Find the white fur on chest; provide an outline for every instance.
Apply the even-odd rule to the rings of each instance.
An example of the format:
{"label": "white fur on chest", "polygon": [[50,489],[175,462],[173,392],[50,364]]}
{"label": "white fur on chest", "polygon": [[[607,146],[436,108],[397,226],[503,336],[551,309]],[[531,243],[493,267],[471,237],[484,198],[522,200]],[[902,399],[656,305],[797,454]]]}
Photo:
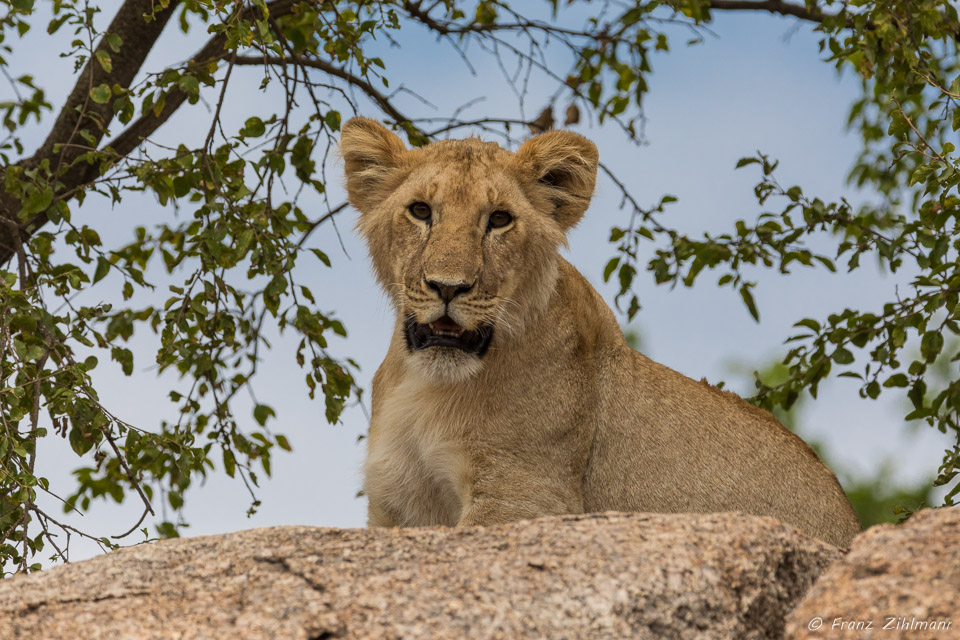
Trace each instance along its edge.
{"label": "white fur on chest", "polygon": [[463,447],[463,435],[467,427],[468,417],[458,410],[457,403],[439,400],[436,393],[429,392],[414,378],[397,385],[384,399],[372,425],[365,471],[365,490],[370,500],[382,505],[400,526],[455,525],[459,519],[464,502],[469,499],[471,476],[469,460]]}

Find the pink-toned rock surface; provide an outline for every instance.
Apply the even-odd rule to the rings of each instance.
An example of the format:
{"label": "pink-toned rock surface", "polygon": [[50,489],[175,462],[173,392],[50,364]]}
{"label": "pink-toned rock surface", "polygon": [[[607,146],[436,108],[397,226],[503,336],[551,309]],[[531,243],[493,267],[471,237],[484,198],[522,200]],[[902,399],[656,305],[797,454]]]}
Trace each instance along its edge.
{"label": "pink-toned rock surface", "polygon": [[336,638],[676,638],[681,639],[780,638],[785,616],[825,567],[839,558],[839,551],[775,520],[734,514],[698,515],[604,514],[547,518],[496,527],[458,530],[441,528],[358,530],[282,527],[217,536],[159,542],[0,583],[0,637],[5,640],[164,639],[271,639],[330,640]]}
{"label": "pink-toned rock surface", "polygon": [[960,508],[921,511],[901,526],[883,525],[872,528],[855,539],[849,554],[826,571],[789,617],[786,636],[789,640],[816,639],[948,640],[960,638]]}

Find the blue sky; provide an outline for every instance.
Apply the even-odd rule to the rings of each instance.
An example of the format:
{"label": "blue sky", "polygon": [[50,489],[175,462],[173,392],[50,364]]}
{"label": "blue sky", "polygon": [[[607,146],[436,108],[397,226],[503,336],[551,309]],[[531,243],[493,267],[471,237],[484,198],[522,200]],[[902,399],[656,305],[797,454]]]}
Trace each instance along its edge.
{"label": "blue sky", "polygon": [[[844,132],[847,109],[859,90],[859,80],[820,60],[816,34],[792,21],[766,15],[719,15],[704,43],[687,48],[685,32],[673,31],[673,52],[653,56],[654,71],[645,105],[648,144],[639,147],[626,140],[616,126],[583,125],[574,129],[597,142],[603,161],[614,167],[641,203],[654,203],[667,192],[680,199],[667,210],[666,222],[690,233],[727,231],[737,218],[753,219],[760,212],[752,192],[758,172],[733,169],[737,159],[760,150],[781,160],[778,177],[826,200],[846,196],[855,201],[865,198],[845,185],[845,177],[859,148],[857,138]],[[839,278],[817,270],[798,270],[786,277],[758,271],[756,295],[762,323],[756,325],[733,290],[719,290],[708,273],[693,290],[657,288],[650,276],[640,275],[637,286],[644,307],[637,317],[645,354],[696,379],[727,380],[748,395],[752,385],[731,375],[731,362],[766,363],[786,350],[782,344],[796,319],[822,316],[845,307],[876,308],[907,281],[867,267]],[[275,458],[273,479],[265,479],[258,493],[264,504],[252,519],[245,516],[249,500],[241,484],[217,472],[188,494],[185,514],[191,536],[284,524],[353,527],[364,525],[365,501],[356,498],[364,449],[357,441],[367,422],[360,409],[349,409],[338,426],[324,423],[321,403],[308,400],[302,372],[292,360],[296,343],[282,339],[265,356],[257,386],[259,399],[279,409],[276,430],[287,434],[295,450]],[[895,479],[910,482],[929,476],[939,462],[947,438],[925,427],[908,437],[898,401],[860,401],[851,380],[832,381],[803,415],[801,434],[828,442],[832,457],[853,473],[868,473],[888,457],[896,456]],[[336,310],[350,336],[332,345],[334,354],[356,358],[362,368],[358,382],[366,388],[387,348],[393,312],[373,281],[364,247],[352,230],[356,214],[352,210],[338,217],[339,240],[328,226],[310,239],[331,257],[335,268],[304,271],[300,277],[312,288],[321,310]],[[478,57],[474,77],[451,50],[420,31],[406,30],[394,35],[400,47],[380,46],[393,87],[404,85],[429,98],[441,114],[472,99],[486,98],[465,115],[521,115],[518,102],[495,65]],[[155,342],[145,333],[131,345],[138,357],[134,377],[127,378],[103,356],[96,375],[104,403],[125,420],[148,427],[175,413],[165,395],[177,381],[169,375],[158,379],[151,367]],[[616,290],[602,284],[602,267],[615,251],[608,241],[610,226],[626,223],[614,185],[602,180],[585,220],[570,234],[567,256],[611,302]],[[11,60],[13,74],[33,73],[57,106],[73,84],[71,62],[56,56],[63,37],[50,38],[38,22]],[[132,195],[113,208],[103,199],[90,199],[76,215],[98,227],[107,243],[128,241],[133,227],[173,215],[149,196]],[[259,92],[259,69],[236,69],[223,114],[227,124],[280,110],[282,97],[275,83]],[[110,535],[127,530],[140,515],[139,505],[131,498],[126,505],[94,504],[84,517],[71,516],[70,524]],[[156,136],[166,144],[198,145],[213,115],[199,105],[179,112]],[[77,461],[66,442],[51,439],[42,446],[39,471],[68,494]],[[203,33],[180,34],[172,22],[145,66],[153,70],[180,61],[202,44]],[[536,115],[553,89],[537,79],[526,100],[525,116]],[[84,302],[119,300],[119,283],[108,278],[97,285]],[[412,96],[401,93],[396,100],[406,113],[428,117],[435,112]],[[340,169],[333,161],[328,168],[331,202],[342,201]],[[559,73],[565,73],[569,60],[560,50],[548,52]],[[97,552],[94,546],[75,541],[74,560]],[[40,127],[24,141],[37,145],[44,130]],[[379,114],[361,99],[363,115]],[[154,272],[153,279],[165,291],[164,276]],[[245,408],[236,412],[254,425]],[[104,27],[111,16],[102,14],[99,24]]]}

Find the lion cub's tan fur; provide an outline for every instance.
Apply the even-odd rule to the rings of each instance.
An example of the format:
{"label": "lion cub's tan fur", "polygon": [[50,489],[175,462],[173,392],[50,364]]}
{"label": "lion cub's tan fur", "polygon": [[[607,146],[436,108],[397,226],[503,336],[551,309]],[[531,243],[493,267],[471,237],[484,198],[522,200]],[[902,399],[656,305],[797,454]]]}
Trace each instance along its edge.
{"label": "lion cub's tan fur", "polygon": [[[835,545],[845,545],[861,530],[859,521],[836,479],[804,442],[784,428],[770,415],[735,396],[686,377],[629,349],[610,309],[580,273],[557,254],[567,230],[580,220],[593,193],[598,157],[594,144],[571,132],[550,132],[529,140],[515,153],[476,139],[439,142],[409,151],[396,136],[372,120],[357,118],[344,125],[341,143],[350,201],[361,213],[358,226],[368,243],[375,271],[398,312],[389,352],[375,376],[365,478],[370,526],[485,525],[545,515],[609,510],[675,512],[737,511],[777,517]],[[489,323],[495,327],[489,350],[481,357],[444,346],[412,351],[404,335],[404,320],[431,323],[446,314],[468,331]],[[425,282],[469,283],[471,289],[446,304]],[[428,203],[433,213],[429,222],[414,218],[408,208],[414,201]],[[502,229],[487,226],[490,213],[507,210],[514,220]]]}

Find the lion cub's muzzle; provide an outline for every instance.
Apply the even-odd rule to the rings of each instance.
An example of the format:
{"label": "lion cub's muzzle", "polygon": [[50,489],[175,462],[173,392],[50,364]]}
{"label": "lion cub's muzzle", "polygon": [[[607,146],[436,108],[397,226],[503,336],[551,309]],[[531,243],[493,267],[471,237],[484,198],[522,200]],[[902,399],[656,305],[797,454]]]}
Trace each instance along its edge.
{"label": "lion cub's muzzle", "polygon": [[454,348],[481,357],[485,354],[490,344],[493,333],[493,326],[489,324],[480,325],[476,330],[465,330],[449,316],[445,315],[431,323],[423,324],[419,323],[412,317],[408,317],[405,323],[405,335],[408,346],[411,350],[421,350],[433,347],[443,347]]}

